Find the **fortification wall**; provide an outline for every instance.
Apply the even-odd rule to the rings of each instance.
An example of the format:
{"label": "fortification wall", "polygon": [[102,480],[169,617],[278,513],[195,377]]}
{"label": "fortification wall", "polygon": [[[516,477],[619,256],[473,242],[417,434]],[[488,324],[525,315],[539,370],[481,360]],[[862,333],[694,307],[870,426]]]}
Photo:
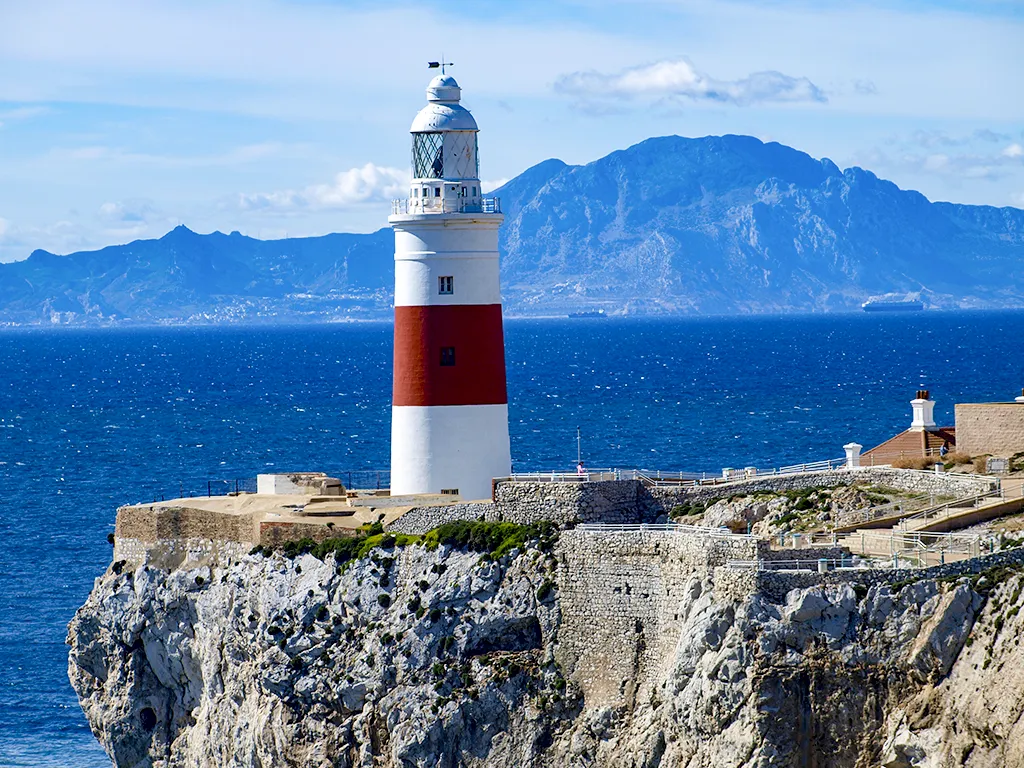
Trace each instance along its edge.
{"label": "fortification wall", "polygon": [[[649,487],[636,480],[588,482],[498,482],[495,488],[495,512],[498,519],[526,524],[545,519],[565,524],[579,522],[630,523],[651,523],[661,521],[675,506],[710,501],[731,496],[802,489],[812,487],[834,487],[856,483],[883,485],[910,492],[923,492],[961,497],[974,494],[992,487],[992,482],[974,476],[883,468],[865,468],[856,470],[837,470],[825,472],[762,476],[720,485],[680,487]],[[448,515],[458,514],[454,509]]]}
{"label": "fortification wall", "polygon": [[1009,457],[1024,450],[1024,403],[973,403],[955,405],[956,438],[957,450],[973,456],[987,454],[1003,457]]}
{"label": "fortification wall", "polygon": [[[1024,564],[1024,547],[1002,551],[971,559],[925,568],[884,568],[832,570],[824,573],[813,571],[760,571],[753,569],[734,570],[727,567],[716,568],[714,576],[717,595],[721,584],[736,584],[748,586],[769,598],[776,601],[784,600],[787,593],[794,589],[803,589],[814,586],[845,583],[861,585],[867,588],[880,584],[894,584],[902,582],[953,577],[978,573],[995,566],[1013,564]],[[735,573],[745,573],[746,577],[735,577]]]}
{"label": "fortification wall", "polygon": [[495,504],[499,519],[526,525],[543,519],[561,523],[588,522],[623,523],[654,522],[646,517],[640,499],[641,483],[631,480],[593,482],[498,482],[495,488]]}
{"label": "fortification wall", "polygon": [[257,539],[254,517],[249,514],[228,515],[200,509],[154,505],[141,505],[119,508],[115,525],[115,537],[154,542],[160,540],[183,539],[206,539],[224,541],[248,542],[251,546]]}
{"label": "fortification wall", "polygon": [[[578,529],[562,532],[558,546],[558,581],[562,622],[559,631],[559,661],[577,683],[583,687],[588,703],[633,706],[644,684],[670,655],[682,627],[678,610],[684,591],[693,588],[717,566],[732,560],[754,560],[764,548],[764,542],[741,535],[715,537],[655,531],[593,532]],[[738,582],[743,576],[729,577]]]}
{"label": "fortification wall", "polygon": [[385,525],[385,530],[396,533],[421,535],[446,523],[464,520],[482,520],[492,521],[498,519],[497,506],[491,502],[470,502],[446,505],[418,507],[411,509],[395,521]]}
{"label": "fortification wall", "polygon": [[994,486],[994,482],[969,475],[873,467],[858,469],[757,477],[720,485],[676,488],[670,487],[645,488],[653,510],[668,512],[676,505],[710,501],[734,495],[745,495],[767,492],[779,492],[817,487],[830,488],[857,483],[887,486],[907,492],[921,492],[961,497],[975,494]]}

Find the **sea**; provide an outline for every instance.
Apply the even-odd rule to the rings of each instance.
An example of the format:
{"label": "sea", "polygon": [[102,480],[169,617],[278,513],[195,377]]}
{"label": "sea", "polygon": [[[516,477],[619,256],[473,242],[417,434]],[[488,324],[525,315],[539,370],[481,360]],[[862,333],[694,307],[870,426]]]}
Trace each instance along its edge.
{"label": "sea", "polygon": [[[295,327],[207,327],[79,330],[59,329],[0,329],[0,766],[96,768],[110,764],[90,732],[67,678],[66,626],[110,561],[109,535],[118,505],[186,494],[228,490],[262,472],[316,470],[369,482],[389,466],[391,325],[362,323]],[[718,472],[724,467],[774,467],[842,457],[844,444],[854,441],[870,447],[910,426],[910,401],[921,387],[933,392],[937,422],[953,424],[953,403],[1012,399],[1024,385],[1024,311],[688,319],[566,319],[505,321],[512,453],[515,471],[574,470],[578,442],[587,466]]]}

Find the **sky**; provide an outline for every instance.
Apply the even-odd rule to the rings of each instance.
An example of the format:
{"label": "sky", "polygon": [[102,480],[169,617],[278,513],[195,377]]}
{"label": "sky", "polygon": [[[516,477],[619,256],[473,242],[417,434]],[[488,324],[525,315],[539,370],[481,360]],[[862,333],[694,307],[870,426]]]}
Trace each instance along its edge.
{"label": "sky", "polygon": [[1024,208],[1024,0],[878,0],[516,0],[512,2],[372,2],[321,0],[0,0],[0,262],[26,258],[37,247],[61,254],[163,235],[179,223],[199,232],[236,230],[263,239],[367,231],[385,227],[391,198],[402,195],[409,175],[409,123],[424,103],[428,61],[446,57],[480,126],[481,176],[488,190],[551,156],[580,165],[653,136],[748,134],[833,160],[841,168],[859,165],[933,200]]}

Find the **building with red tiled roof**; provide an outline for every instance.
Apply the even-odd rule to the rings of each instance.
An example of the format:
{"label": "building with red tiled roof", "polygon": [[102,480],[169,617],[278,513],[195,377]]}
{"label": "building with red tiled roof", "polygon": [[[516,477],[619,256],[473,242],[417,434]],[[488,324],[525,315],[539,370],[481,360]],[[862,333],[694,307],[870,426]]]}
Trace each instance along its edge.
{"label": "building with red tiled roof", "polygon": [[945,427],[937,426],[933,417],[934,403],[927,390],[919,390],[915,399],[911,401],[913,412],[913,419],[909,428],[877,446],[861,454],[860,462],[863,467],[878,464],[889,464],[901,458],[920,458],[940,455],[943,447],[950,451],[956,448],[956,428],[951,426]]}

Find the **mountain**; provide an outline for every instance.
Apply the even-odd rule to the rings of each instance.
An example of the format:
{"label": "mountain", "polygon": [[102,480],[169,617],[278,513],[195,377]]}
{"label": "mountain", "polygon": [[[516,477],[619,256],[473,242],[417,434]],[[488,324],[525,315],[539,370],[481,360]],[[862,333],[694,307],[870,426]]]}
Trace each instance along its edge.
{"label": "mountain", "polygon": [[129,321],[141,323],[329,319],[383,315],[390,311],[393,282],[393,236],[389,228],[372,234],[333,234],[321,237],[262,241],[236,233],[200,235],[180,225],[163,237],[61,257],[38,249],[25,261],[0,265],[0,321],[11,323],[65,323]]}
{"label": "mountain", "polygon": [[829,159],[818,160],[789,147],[739,135],[688,139],[674,136],[651,139],[584,166],[568,166],[551,161],[531,169],[499,190],[505,208],[503,286],[510,311],[597,307],[645,312],[739,313],[794,310],[811,311],[853,309],[872,294],[920,291],[929,302],[943,306],[1024,306],[1024,210],[932,203],[917,192],[905,191],[859,167],[841,171]]}
{"label": "mountain", "polygon": [[[851,310],[873,294],[915,292],[935,307],[1024,307],[1024,210],[936,203],[856,167],[842,171],[828,159],[817,160],[795,149],[745,136],[689,138],[656,137],[581,167],[550,159],[529,169],[496,191],[507,217],[501,233],[503,291],[508,314],[560,314],[585,307],[640,314],[725,313]],[[234,234],[199,235],[180,226],[161,239],[60,256],[37,250],[24,262],[0,265],[0,322],[202,322],[387,317],[393,281],[393,238],[388,228],[366,235],[342,234],[264,242]]]}

